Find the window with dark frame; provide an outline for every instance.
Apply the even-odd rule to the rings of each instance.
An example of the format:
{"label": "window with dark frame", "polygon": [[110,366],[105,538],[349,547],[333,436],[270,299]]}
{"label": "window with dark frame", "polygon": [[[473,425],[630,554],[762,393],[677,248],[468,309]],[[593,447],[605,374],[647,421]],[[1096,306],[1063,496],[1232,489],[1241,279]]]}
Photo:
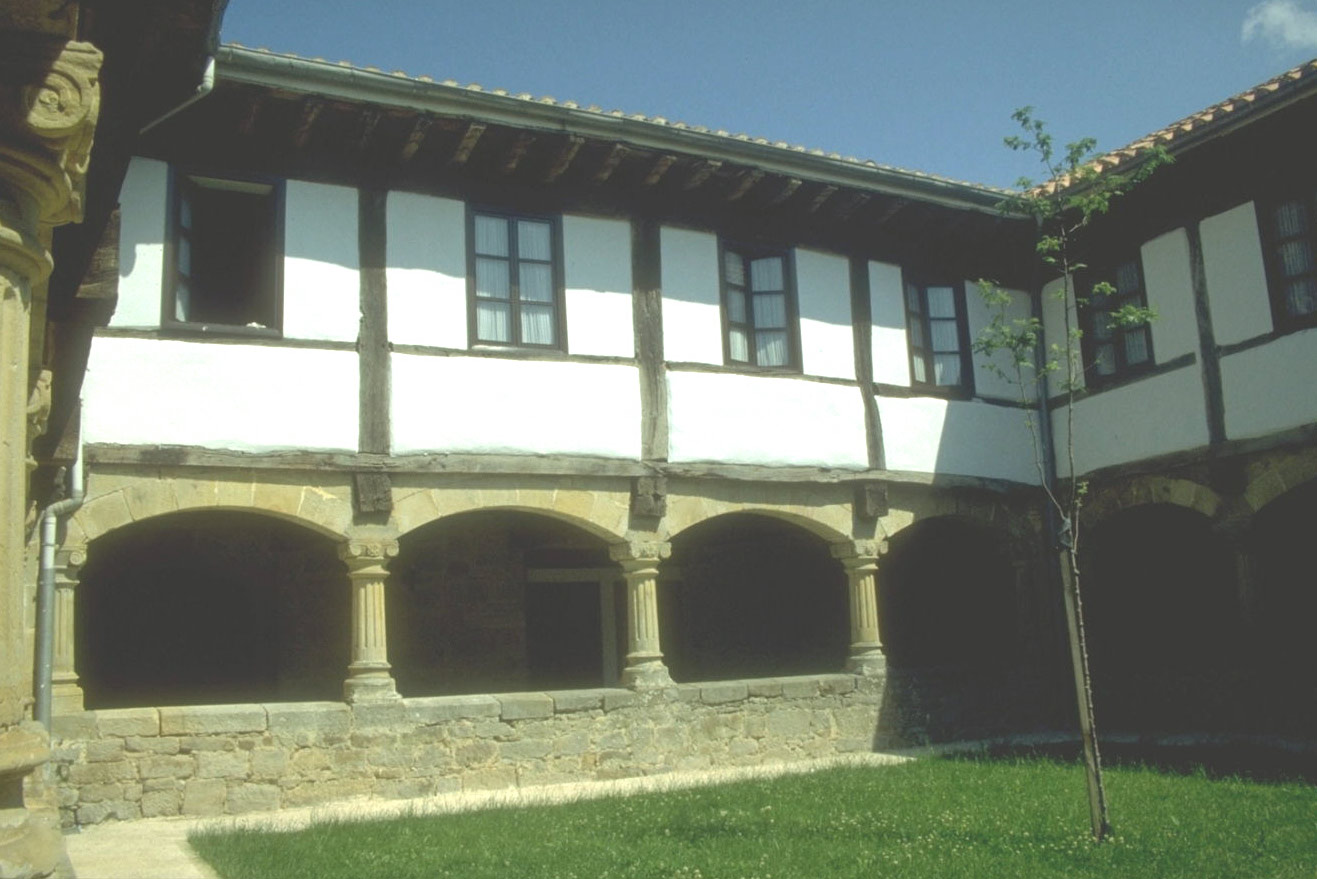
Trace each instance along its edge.
{"label": "window with dark frame", "polygon": [[[1153,365],[1150,327],[1147,322],[1134,326],[1117,326],[1113,315],[1127,306],[1142,308],[1147,306],[1145,286],[1140,258],[1136,255],[1131,259],[1116,263],[1110,270],[1086,273],[1081,282],[1081,293],[1087,293],[1087,301],[1080,306],[1083,352],[1089,383],[1098,385],[1139,373]],[[1113,287],[1112,293],[1095,292],[1091,287],[1098,281],[1105,281]]]}
{"label": "window with dark frame", "polygon": [[474,343],[525,347],[562,348],[562,296],[560,271],[558,223],[552,218],[472,212],[470,231],[470,272],[471,330]]}
{"label": "window with dark frame", "polygon": [[725,323],[725,356],[728,363],[764,368],[790,369],[797,365],[795,334],[796,308],[788,254],[781,250],[766,250],[728,244],[722,247],[722,267],[723,312]]}
{"label": "window with dark frame", "polygon": [[1280,331],[1312,325],[1317,322],[1317,189],[1302,196],[1259,203],[1258,208],[1274,322]]}
{"label": "window with dark frame", "polygon": [[908,335],[912,383],[916,386],[953,389],[969,392],[974,388],[963,285],[906,281],[905,287]]}
{"label": "window with dark frame", "polygon": [[281,328],[281,287],[283,183],[279,182],[209,176],[175,170],[171,178],[170,245],[166,265],[162,325],[169,327],[277,334]]}

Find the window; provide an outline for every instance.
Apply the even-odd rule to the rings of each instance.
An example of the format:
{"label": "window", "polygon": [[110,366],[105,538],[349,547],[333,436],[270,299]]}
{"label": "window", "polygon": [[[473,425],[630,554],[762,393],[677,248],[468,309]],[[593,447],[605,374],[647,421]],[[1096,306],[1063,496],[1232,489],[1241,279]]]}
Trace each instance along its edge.
{"label": "window", "polygon": [[471,337],[475,343],[529,347],[562,348],[562,291],[560,268],[558,223],[552,219],[478,212],[471,214],[469,237],[471,241],[469,283],[471,306]]}
{"label": "window", "polygon": [[1317,244],[1317,205],[1314,200],[1314,192],[1306,196],[1260,204],[1258,210],[1264,244],[1274,320],[1277,328],[1283,330],[1317,323],[1317,261],[1314,257],[1314,249]]}
{"label": "window", "polygon": [[972,374],[963,286],[958,284],[906,282],[907,321],[912,382],[919,386],[957,389],[972,391]]}
{"label": "window", "polygon": [[[1117,263],[1112,270],[1094,273],[1082,280],[1081,294],[1087,292],[1087,303],[1080,306],[1081,327],[1083,331],[1082,346],[1090,384],[1100,384],[1136,373],[1153,365],[1150,326],[1146,322],[1138,326],[1124,327],[1114,325],[1113,315],[1125,306],[1146,307],[1146,297],[1140,259],[1136,256],[1129,260]],[[1104,280],[1112,286],[1113,292],[1106,294],[1092,290],[1092,284]]]}
{"label": "window", "polygon": [[789,257],[785,251],[768,251],[726,244],[722,251],[723,312],[725,325],[725,358],[728,363],[768,368],[790,368],[796,365],[796,312]]}
{"label": "window", "polygon": [[281,268],[283,244],[283,185],[278,182],[223,178],[175,171],[172,177],[170,209],[170,244],[166,267],[162,325],[174,327],[277,334],[281,326]]}

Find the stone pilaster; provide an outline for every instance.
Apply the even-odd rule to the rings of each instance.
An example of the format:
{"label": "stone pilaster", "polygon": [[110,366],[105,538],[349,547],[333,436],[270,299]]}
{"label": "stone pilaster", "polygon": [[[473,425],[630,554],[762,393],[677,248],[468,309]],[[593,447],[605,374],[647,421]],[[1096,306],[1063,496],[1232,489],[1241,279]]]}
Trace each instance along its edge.
{"label": "stone pilaster", "polygon": [[80,571],[87,558],[84,547],[70,547],[61,550],[56,554],[52,691],[52,714],[60,715],[81,712],[84,707],[83,694],[76,671],[75,650],[75,592],[79,582]]}
{"label": "stone pilaster", "polygon": [[832,546],[832,553],[846,569],[848,583],[850,624],[850,643],[846,669],[856,674],[873,675],[884,673],[886,667],[886,659],[879,634],[876,579],[879,558],[885,546],[879,541],[855,541]]}
{"label": "stone pilaster", "polygon": [[385,604],[385,587],[388,576],[387,563],[398,554],[398,543],[393,538],[352,538],[340,547],[339,556],[347,565],[352,592],[350,665],[344,687],[345,701],[352,703],[371,701],[394,700],[399,698],[387,658],[387,634]]}
{"label": "stone pilaster", "polygon": [[623,684],[634,689],[654,689],[672,685],[672,680],[664,661],[660,643],[657,598],[658,564],[671,553],[670,543],[655,542],[630,542],[610,547],[610,557],[621,565],[627,588],[627,617],[628,623],[626,665],[621,676]]}
{"label": "stone pilaster", "polygon": [[23,779],[47,761],[47,739],[41,727],[22,721],[31,695],[32,649],[24,634],[24,525],[27,514],[29,427],[41,425],[45,387],[37,387],[31,365],[41,359],[30,340],[42,338],[44,328],[32,324],[33,297],[48,276],[53,263],[45,245],[53,226],[81,219],[85,177],[99,105],[100,52],[90,45],[69,41],[76,25],[77,4],[45,0],[21,0],[0,5],[0,800],[4,826],[0,834],[0,871],[9,876],[42,876],[53,872],[63,852],[56,819],[25,807]]}

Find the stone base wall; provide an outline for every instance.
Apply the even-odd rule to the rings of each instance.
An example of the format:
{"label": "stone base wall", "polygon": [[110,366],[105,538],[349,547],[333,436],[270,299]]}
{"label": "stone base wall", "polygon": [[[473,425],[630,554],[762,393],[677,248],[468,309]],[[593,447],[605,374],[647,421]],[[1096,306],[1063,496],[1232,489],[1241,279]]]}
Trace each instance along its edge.
{"label": "stone base wall", "polygon": [[[137,818],[179,815],[234,815],[316,804],[349,797],[408,798],[456,791],[505,788],[619,778],[705,768],[787,762],[874,750],[928,739],[921,729],[913,739],[902,731],[922,722],[890,699],[885,678],[836,674],[679,685],[650,693],[613,689],[416,698],[387,703],[349,705],[329,702],[142,708],[91,711],[57,718],[54,757],[62,819],[66,827]],[[1008,694],[998,693],[1000,704],[1019,702]]]}

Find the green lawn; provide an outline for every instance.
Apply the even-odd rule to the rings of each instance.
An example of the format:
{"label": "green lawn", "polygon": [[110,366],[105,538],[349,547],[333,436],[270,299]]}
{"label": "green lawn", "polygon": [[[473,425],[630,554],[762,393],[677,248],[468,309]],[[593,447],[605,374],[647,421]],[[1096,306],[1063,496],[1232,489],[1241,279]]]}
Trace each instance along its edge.
{"label": "green lawn", "polygon": [[336,877],[443,877],[517,879],[537,877],[652,877],[693,879],[819,877],[1152,877],[1266,877],[1317,877],[1317,787],[1301,782],[1270,783],[1127,767],[1107,771],[1114,839],[1100,846],[1089,842],[1084,779],[1078,765],[1044,760],[926,760],[893,767],[825,770],[813,774],[555,806],[400,819],[375,823],[324,825],[293,833],[213,833],[192,838],[193,847],[226,879],[261,877],[332,879]]}

